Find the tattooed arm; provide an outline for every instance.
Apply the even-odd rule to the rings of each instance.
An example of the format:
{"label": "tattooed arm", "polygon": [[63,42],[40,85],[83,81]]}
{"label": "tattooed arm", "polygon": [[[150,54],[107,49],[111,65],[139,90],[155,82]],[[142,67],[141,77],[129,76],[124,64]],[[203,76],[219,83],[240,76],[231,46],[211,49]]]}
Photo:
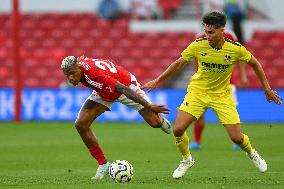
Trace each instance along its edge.
{"label": "tattooed arm", "polygon": [[145,107],[145,108],[150,110],[156,113],[163,113],[167,114],[169,113],[169,109],[168,109],[163,105],[158,105],[152,104],[147,101],[141,96],[134,91],[128,87],[118,82],[117,81],[116,87],[116,91],[123,94],[128,98],[140,104]]}
{"label": "tattooed arm", "polygon": [[116,85],[116,91],[123,94],[130,99],[142,105],[146,108],[149,109],[151,105],[151,104],[147,101],[134,91],[128,87],[127,87],[124,85],[118,82]]}

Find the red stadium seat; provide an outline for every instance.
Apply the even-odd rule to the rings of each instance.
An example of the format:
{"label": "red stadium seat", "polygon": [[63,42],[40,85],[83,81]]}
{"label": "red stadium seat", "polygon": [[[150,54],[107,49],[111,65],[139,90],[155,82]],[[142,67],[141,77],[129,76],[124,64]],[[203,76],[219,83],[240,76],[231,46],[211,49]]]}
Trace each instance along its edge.
{"label": "red stadium seat", "polygon": [[162,8],[164,13],[164,17],[167,19],[171,18],[171,15],[172,11],[176,9],[180,6],[181,6],[182,1],[180,0],[158,0],[158,5]]}
{"label": "red stadium seat", "polygon": [[0,77],[2,81],[3,79],[8,77],[10,72],[9,73],[9,69],[5,67],[1,67],[0,70]]}
{"label": "red stadium seat", "polygon": [[271,33],[270,32],[262,31],[255,31],[253,35],[253,39],[264,39],[265,40],[271,37]]}
{"label": "red stadium seat", "polygon": [[284,79],[280,77],[281,78],[277,77],[279,78],[275,79],[275,83],[274,87],[277,88],[284,88]]}
{"label": "red stadium seat", "polygon": [[12,57],[12,53],[11,50],[8,49],[3,47],[0,47],[0,59],[3,58],[7,58]]}
{"label": "red stadium seat", "polygon": [[4,77],[6,78],[1,78],[0,88],[1,87],[7,87],[8,88],[16,86],[15,85],[15,80],[13,78],[9,77]]}
{"label": "red stadium seat", "polygon": [[[37,87],[46,87],[42,85],[43,83],[42,81],[37,78],[25,78],[27,79],[23,80],[23,86],[26,87],[32,87],[30,88]],[[51,87],[50,85],[49,87]]]}

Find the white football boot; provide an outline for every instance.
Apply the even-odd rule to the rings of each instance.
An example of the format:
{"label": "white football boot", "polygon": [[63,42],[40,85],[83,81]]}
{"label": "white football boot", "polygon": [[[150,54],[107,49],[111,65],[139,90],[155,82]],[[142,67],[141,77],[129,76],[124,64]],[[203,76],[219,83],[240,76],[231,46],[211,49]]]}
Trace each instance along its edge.
{"label": "white football boot", "polygon": [[163,118],[163,122],[161,128],[161,130],[168,134],[172,133],[172,127],[170,122],[165,118]]}
{"label": "white football boot", "polygon": [[110,163],[108,162],[102,165],[98,165],[100,166],[97,168],[96,175],[90,179],[95,180],[99,180],[103,178],[108,172],[110,165]]}
{"label": "white football boot", "polygon": [[264,172],[267,170],[267,164],[265,160],[261,157],[255,149],[252,149],[251,153],[249,154],[247,154],[250,159],[258,170],[263,173]]}
{"label": "white football boot", "polygon": [[191,154],[187,159],[183,159],[180,163],[176,170],[174,171],[172,176],[177,179],[183,177],[188,169],[192,167],[195,163],[195,161],[192,156]]}

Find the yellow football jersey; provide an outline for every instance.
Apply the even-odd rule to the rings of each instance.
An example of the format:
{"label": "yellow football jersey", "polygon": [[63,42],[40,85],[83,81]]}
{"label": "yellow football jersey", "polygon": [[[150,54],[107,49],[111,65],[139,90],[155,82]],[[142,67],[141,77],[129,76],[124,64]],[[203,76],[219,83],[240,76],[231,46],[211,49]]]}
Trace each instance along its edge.
{"label": "yellow football jersey", "polygon": [[215,49],[209,45],[207,38],[205,37],[196,40],[189,45],[181,54],[183,59],[189,62],[196,58],[198,65],[198,69],[196,73],[192,77],[188,86],[188,91],[192,91],[206,93],[222,93],[230,91],[230,80],[234,65],[234,64],[240,60],[243,62],[249,62],[252,56],[250,52],[243,46],[239,43],[225,38],[225,42],[221,49]]}

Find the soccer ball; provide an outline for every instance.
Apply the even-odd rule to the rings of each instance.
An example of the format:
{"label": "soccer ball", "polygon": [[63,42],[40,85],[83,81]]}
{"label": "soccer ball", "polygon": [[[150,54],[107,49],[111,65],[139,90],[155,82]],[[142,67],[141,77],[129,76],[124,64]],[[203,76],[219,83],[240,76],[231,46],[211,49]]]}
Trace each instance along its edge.
{"label": "soccer ball", "polygon": [[112,179],[113,180],[117,182],[127,182],[131,180],[133,176],[133,167],[128,161],[124,160],[116,160],[110,165],[109,170],[109,174]]}

